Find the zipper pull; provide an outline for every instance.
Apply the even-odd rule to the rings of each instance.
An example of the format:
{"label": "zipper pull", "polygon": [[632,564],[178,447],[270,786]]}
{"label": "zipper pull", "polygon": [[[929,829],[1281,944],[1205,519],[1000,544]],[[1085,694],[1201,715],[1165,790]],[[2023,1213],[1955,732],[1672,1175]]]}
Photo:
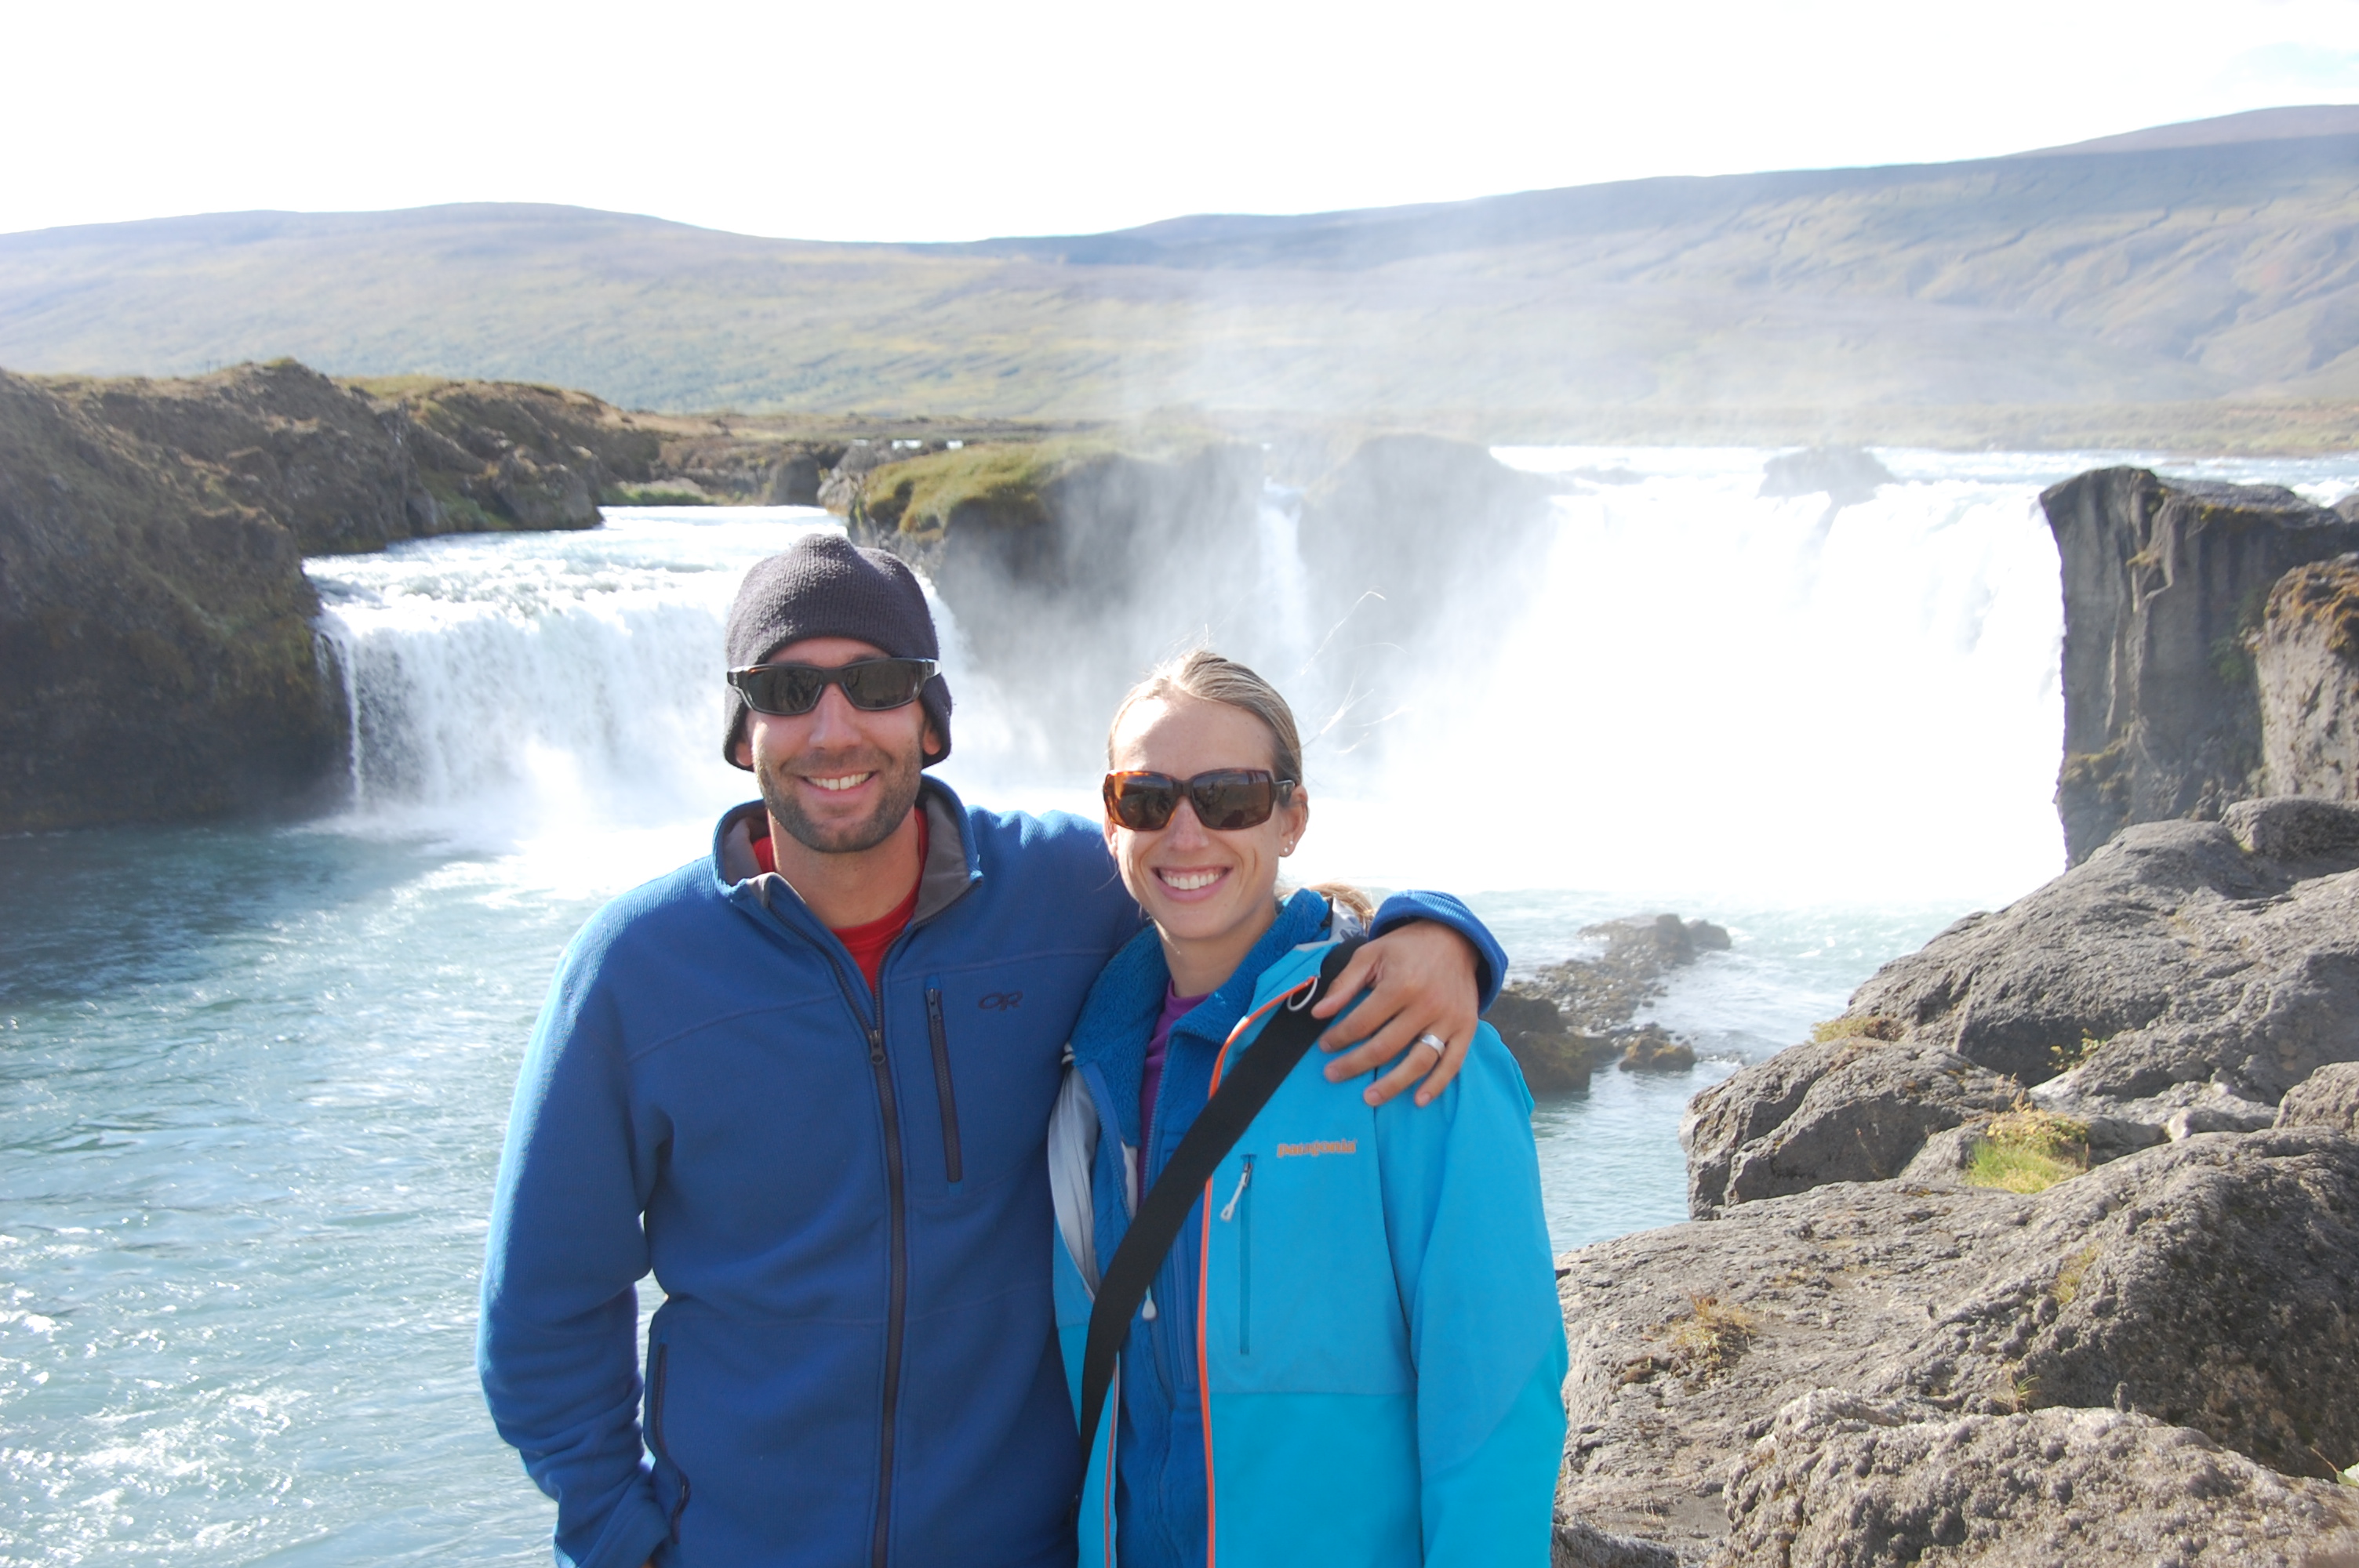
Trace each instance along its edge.
{"label": "zipper pull", "polygon": [[872,1064],[881,1064],[886,1060],[881,1029],[871,1028],[868,1033],[869,1054]]}
{"label": "zipper pull", "polygon": [[1219,1217],[1225,1223],[1234,1219],[1238,1202],[1250,1183],[1253,1168],[1251,1157],[1247,1156],[1242,1169],[1239,1179],[1226,1205],[1220,1212]]}
{"label": "zipper pull", "polygon": [[1158,1315],[1152,1295],[1151,1288],[1144,1293],[1143,1318],[1147,1321],[1155,1321]]}

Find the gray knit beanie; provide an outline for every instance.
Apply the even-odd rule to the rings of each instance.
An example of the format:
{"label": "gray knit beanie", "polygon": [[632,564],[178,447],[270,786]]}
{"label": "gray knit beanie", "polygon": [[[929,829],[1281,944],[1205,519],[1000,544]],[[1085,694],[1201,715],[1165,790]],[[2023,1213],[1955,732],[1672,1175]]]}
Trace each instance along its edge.
{"label": "gray knit beanie", "polygon": [[[939,659],[939,640],[921,589],[908,566],[886,551],[856,547],[838,533],[808,534],[787,551],[755,563],[741,584],[727,620],[725,669],[738,669],[759,664],[783,645],[812,637],[842,637],[868,643],[893,657]],[[949,755],[951,699],[944,678],[937,673],[922,688],[919,699],[941,745],[927,766]],[[728,687],[723,755],[733,766],[747,709],[740,693]]]}

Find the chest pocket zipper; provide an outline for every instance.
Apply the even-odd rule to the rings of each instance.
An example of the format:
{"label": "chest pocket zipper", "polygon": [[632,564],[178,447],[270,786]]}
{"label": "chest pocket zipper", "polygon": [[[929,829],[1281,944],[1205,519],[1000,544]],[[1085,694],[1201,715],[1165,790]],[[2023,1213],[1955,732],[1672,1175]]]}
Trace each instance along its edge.
{"label": "chest pocket zipper", "polygon": [[929,986],[926,993],[929,1028],[940,1110],[947,1180],[953,1184],[962,1180],[962,1164],[951,1071],[947,1044],[945,1021],[940,988]]}
{"label": "chest pocket zipper", "polygon": [[1237,1250],[1238,1305],[1238,1354],[1250,1355],[1251,1206],[1249,1193],[1256,1157],[1250,1153],[1243,1156],[1243,1167],[1236,1185],[1219,1217],[1223,1221],[1238,1224]]}

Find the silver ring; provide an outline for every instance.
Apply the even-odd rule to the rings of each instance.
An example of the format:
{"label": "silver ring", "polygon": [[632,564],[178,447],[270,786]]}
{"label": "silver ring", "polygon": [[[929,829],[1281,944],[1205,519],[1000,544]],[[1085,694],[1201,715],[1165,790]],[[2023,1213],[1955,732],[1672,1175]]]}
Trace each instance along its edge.
{"label": "silver ring", "polygon": [[1419,1034],[1412,1044],[1416,1045],[1424,1045],[1431,1048],[1439,1054],[1446,1054],[1446,1043],[1443,1038],[1430,1031]]}

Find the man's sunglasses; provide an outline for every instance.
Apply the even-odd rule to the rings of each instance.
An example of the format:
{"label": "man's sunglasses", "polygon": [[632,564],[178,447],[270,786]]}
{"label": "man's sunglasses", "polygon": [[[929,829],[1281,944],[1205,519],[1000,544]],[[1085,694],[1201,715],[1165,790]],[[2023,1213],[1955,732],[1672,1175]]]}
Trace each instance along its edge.
{"label": "man's sunglasses", "polygon": [[1200,825],[1209,829],[1226,831],[1255,827],[1267,821],[1277,805],[1290,798],[1297,781],[1277,779],[1269,770],[1211,770],[1183,781],[1152,771],[1113,772],[1105,775],[1103,791],[1107,809],[1120,825],[1136,831],[1157,831],[1168,826],[1183,796],[1190,802]]}
{"label": "man's sunglasses", "polygon": [[770,664],[728,671],[726,679],[751,708],[765,714],[786,717],[805,715],[815,709],[829,685],[840,686],[852,707],[865,711],[890,710],[915,701],[928,680],[937,672],[936,661],[912,658],[882,658],[857,661],[835,667],[794,664]]}

